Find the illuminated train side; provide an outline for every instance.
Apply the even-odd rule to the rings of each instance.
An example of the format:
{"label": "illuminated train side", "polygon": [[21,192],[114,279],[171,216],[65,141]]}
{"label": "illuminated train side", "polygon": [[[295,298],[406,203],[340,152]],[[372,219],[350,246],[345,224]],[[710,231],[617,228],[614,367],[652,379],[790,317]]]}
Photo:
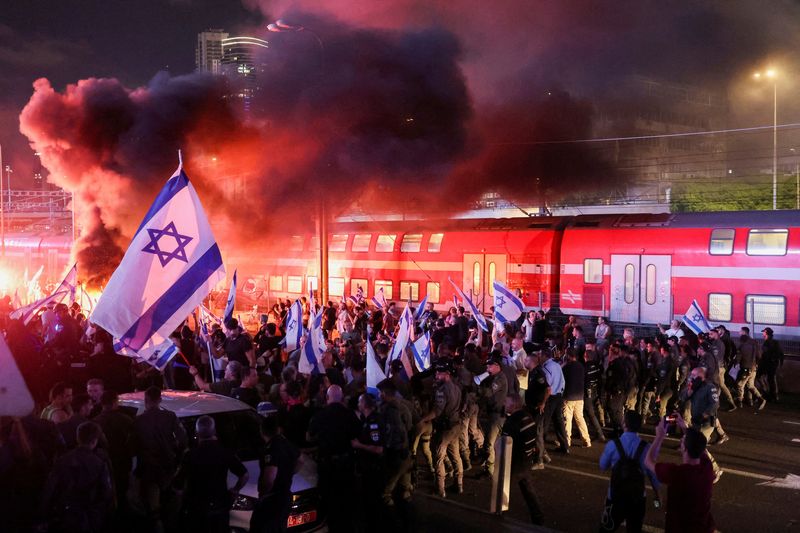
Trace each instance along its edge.
{"label": "illuminated train side", "polygon": [[[332,301],[354,295],[360,285],[367,299],[382,287],[388,300],[419,302],[425,296],[440,309],[451,305],[454,292],[449,278],[471,292],[478,306],[487,314],[492,301],[492,280],[498,278],[520,293],[529,308],[558,308],[562,313],[593,317],[604,316],[616,324],[664,324],[682,315],[695,298],[712,323],[725,323],[732,329],[745,325],[770,326],[778,337],[800,338],[800,211],[759,212],[611,215],[517,219],[471,219],[442,221],[362,222],[331,224],[329,234],[329,294]],[[265,258],[254,264],[251,256],[242,297],[260,305],[273,303],[279,298],[296,298],[317,287],[319,249],[316,236],[295,236],[282,258]]]}
{"label": "illuminated train side", "polygon": [[29,276],[33,276],[38,269],[43,266],[41,280],[48,280],[57,283],[64,274],[64,270],[70,261],[72,244],[71,236],[64,235],[50,236],[10,233],[5,236],[5,264],[11,268],[15,277],[19,277],[21,282],[25,271],[27,271]]}

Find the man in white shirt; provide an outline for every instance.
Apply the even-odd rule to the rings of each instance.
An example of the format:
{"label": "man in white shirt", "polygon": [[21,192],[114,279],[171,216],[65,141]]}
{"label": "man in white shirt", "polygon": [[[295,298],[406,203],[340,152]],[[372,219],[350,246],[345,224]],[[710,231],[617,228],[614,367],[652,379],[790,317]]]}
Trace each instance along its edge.
{"label": "man in white shirt", "polygon": [[523,341],[519,332],[516,337],[511,342],[511,355],[510,357],[512,366],[515,368],[521,394],[527,389],[528,379],[528,371],[525,366],[525,362],[527,354],[523,346]]}
{"label": "man in white shirt", "polygon": [[660,325],[659,328],[664,335],[668,338],[674,336],[679,339],[684,336],[684,332],[681,329],[677,320],[672,320],[670,323],[670,328],[665,330],[663,326]]}

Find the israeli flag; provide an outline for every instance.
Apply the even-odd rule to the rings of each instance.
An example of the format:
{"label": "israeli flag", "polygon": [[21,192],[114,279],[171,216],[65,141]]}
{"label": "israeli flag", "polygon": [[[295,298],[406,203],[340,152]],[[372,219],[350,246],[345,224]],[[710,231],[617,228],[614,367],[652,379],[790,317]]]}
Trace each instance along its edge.
{"label": "israeli flag", "polygon": [[39,309],[46,306],[52,302],[59,302],[68,295],[68,291],[64,290],[56,293],[15,310],[9,315],[11,319],[22,319],[23,323],[27,325],[36,314]]}
{"label": "israeli flag", "polygon": [[301,373],[308,374],[316,374],[320,373],[320,359],[326,348],[324,336],[321,326],[322,312],[317,313],[312,309],[308,324],[309,329],[300,359],[298,369]]}
{"label": "israeli flag", "polygon": [[402,356],[409,342],[411,330],[414,326],[413,319],[409,307],[406,306],[400,319],[398,333],[386,362],[386,368],[387,374],[390,363],[394,360],[398,359]]}
{"label": "israeli flag", "polygon": [[236,297],[237,279],[237,270],[235,270],[233,276],[232,281],[226,303],[226,307],[223,315],[223,319],[224,323],[226,323],[233,318],[233,313],[235,306]]}
{"label": "israeli flag", "polygon": [[468,307],[475,319],[478,325],[483,331],[488,332],[488,327],[485,318],[472,301],[455,283],[450,277],[448,279],[456,291],[458,296]]}
{"label": "israeli flag", "polygon": [[77,264],[74,264],[69,270],[60,284],[53,292],[54,293],[65,291],[70,295],[70,304],[74,302],[76,298],[76,292],[78,284],[77,281]]}
{"label": "israeli flag", "polygon": [[426,295],[416,310],[414,316],[414,320],[417,321],[421,320],[425,312],[425,308],[427,304],[428,297],[427,293]]}
{"label": "israeli flag", "polygon": [[372,299],[373,304],[379,309],[383,309],[388,308],[388,304],[385,297],[383,288],[382,286]]}
{"label": "israeli flag", "polygon": [[376,396],[378,396],[379,392],[376,386],[387,377],[383,370],[377,357],[370,339],[371,333],[371,328],[368,327],[368,331],[366,343],[366,367],[367,391]]}
{"label": "israeli flag", "polygon": [[524,303],[504,285],[500,281],[496,280],[493,282],[495,317],[500,323],[514,322],[524,313]]}
{"label": "israeli flag", "polygon": [[302,320],[303,312],[301,300],[296,300],[289,309],[286,319],[286,334],[282,342],[286,348],[287,351],[291,352],[297,349],[300,344],[300,340],[303,335],[303,327]]}
{"label": "israeli flag", "polygon": [[208,309],[205,305],[201,304],[199,307],[201,314],[201,320],[206,323],[213,322],[222,325],[222,320]]}
{"label": "israeli flag", "polygon": [[168,337],[225,276],[221,254],[195,189],[180,165],[158,195],[135,234],[120,264],[110,279],[91,316],[91,321],[108,331],[115,339],[115,350],[124,355],[139,358],[158,368],[163,368],[177,352]]}
{"label": "israeli flag", "polygon": [[706,333],[711,329],[699,305],[696,300],[693,300],[689,308],[683,316],[683,321],[695,334]]}
{"label": "israeli flag", "polygon": [[425,333],[425,334],[410,344],[414,357],[417,368],[421,372],[429,369],[431,365],[430,354],[430,333]]}

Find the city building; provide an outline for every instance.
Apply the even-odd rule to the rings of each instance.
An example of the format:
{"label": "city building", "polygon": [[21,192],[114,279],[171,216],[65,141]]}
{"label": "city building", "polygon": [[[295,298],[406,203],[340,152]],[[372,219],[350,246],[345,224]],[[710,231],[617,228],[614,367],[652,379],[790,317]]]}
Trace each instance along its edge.
{"label": "city building", "polygon": [[224,39],[227,39],[229,34],[220,29],[210,29],[198,34],[195,52],[195,63],[197,72],[206,72],[217,75],[221,73],[221,66],[223,55],[223,48],[222,43]]}
{"label": "city building", "polygon": [[257,96],[261,89],[259,82],[266,74],[266,60],[264,50],[269,48],[269,42],[258,38],[245,36],[238,36],[221,39],[222,55],[220,73],[225,79],[228,85],[227,98],[247,116],[258,112],[256,101]]}

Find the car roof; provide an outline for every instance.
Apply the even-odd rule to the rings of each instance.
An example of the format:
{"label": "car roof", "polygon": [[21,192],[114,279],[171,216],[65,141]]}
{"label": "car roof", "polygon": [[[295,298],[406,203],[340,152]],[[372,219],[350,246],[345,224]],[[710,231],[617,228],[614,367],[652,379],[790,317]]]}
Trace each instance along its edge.
{"label": "car roof", "polygon": [[[249,405],[230,397],[210,393],[193,391],[181,391],[167,390],[162,392],[161,408],[174,412],[180,418],[184,418],[225,412],[253,410]],[[119,395],[119,405],[136,408],[138,413],[144,410],[144,391],[123,394]]]}

